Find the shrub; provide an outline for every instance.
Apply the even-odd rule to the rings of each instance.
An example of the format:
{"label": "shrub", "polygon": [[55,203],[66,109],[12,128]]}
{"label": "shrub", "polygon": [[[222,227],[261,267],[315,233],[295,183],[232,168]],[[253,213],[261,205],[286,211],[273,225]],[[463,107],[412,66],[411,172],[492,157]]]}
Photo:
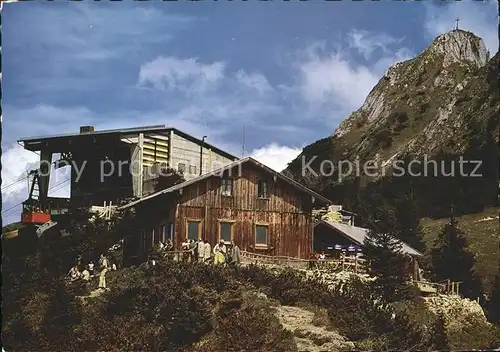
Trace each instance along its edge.
{"label": "shrub", "polygon": [[344,285],[342,289],[339,287],[333,290],[332,295],[338,299],[332,300],[333,304],[328,308],[328,312],[333,324],[338,331],[349,339],[355,341],[366,339],[375,334],[378,328],[377,324],[387,318],[385,311],[378,307],[376,303],[378,299],[367,285],[359,280],[353,280]]}
{"label": "shrub", "polygon": [[178,265],[152,276],[145,282],[141,279],[137,283],[128,281],[129,287],[112,291],[107,296],[109,303],[103,307],[103,314],[120,326],[126,326],[131,319],[146,326],[133,342],[130,335],[128,345],[119,347],[125,349],[145,349],[140,344],[148,340],[148,346],[169,349],[191,345],[211,330],[211,306],[209,297],[213,295],[212,290],[199,287],[195,285],[186,288],[186,281],[179,281]]}
{"label": "shrub", "polygon": [[[286,305],[306,304],[314,309],[314,324],[335,327],[338,332],[356,343],[358,348],[384,350],[426,349],[433,344],[439,346],[438,341],[430,342],[429,335],[443,327],[425,317],[420,318],[421,307],[413,301],[399,310],[379,299],[365,282],[357,280],[332,288],[293,269],[271,270],[256,266],[230,268],[187,263],[159,262],[154,271],[143,266],[110,271],[108,284],[113,290],[81,302],[73,296],[61,282],[59,278],[37,269],[37,260],[30,260],[4,264],[4,308],[5,318],[3,336],[10,349],[17,350],[174,350],[199,347],[211,350],[292,350],[296,348],[291,333],[284,331],[274,313],[272,298]],[[478,340],[471,346],[487,347],[494,343],[494,331],[483,324],[470,323],[462,334],[450,340],[450,347],[464,347],[469,340]],[[267,297],[255,293],[255,289],[265,293]]]}

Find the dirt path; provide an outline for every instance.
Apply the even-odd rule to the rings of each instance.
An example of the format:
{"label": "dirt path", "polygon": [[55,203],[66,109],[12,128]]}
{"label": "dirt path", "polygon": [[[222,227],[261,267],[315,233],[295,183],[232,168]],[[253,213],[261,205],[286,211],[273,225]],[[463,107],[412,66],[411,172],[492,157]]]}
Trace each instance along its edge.
{"label": "dirt path", "polygon": [[99,297],[99,296],[105,292],[107,292],[104,290],[96,289],[91,291],[90,291],[88,295],[82,296],[75,296],[78,298],[84,300],[91,298]]}
{"label": "dirt path", "polygon": [[302,308],[290,306],[279,306],[277,314],[284,328],[293,332],[299,351],[308,351],[312,352],[329,351],[349,351],[355,348],[354,344],[343,337],[334,331],[329,331],[323,326],[316,326],[312,324],[314,313]]}

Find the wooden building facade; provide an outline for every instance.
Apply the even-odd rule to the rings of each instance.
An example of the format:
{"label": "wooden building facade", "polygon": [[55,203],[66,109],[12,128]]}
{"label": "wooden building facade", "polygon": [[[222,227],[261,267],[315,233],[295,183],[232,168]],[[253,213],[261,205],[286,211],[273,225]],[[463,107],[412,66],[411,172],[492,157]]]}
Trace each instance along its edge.
{"label": "wooden building facade", "polygon": [[172,240],[175,248],[180,248],[181,243],[188,239],[198,240],[202,238],[210,242],[212,246],[220,240],[236,243],[242,250],[269,255],[309,258],[312,250],[312,240],[314,223],[312,214],[313,208],[328,206],[331,202],[327,199],[287,177],[271,169],[251,158],[244,158],[217,170],[179,184],[123,206],[121,210],[134,209],[137,226],[128,237],[128,254],[141,257],[159,241]]}

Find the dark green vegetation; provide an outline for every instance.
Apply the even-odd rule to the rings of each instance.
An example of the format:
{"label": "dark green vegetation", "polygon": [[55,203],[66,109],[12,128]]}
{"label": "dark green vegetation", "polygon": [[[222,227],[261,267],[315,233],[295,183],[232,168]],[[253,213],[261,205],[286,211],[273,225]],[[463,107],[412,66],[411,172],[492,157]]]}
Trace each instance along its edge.
{"label": "dark green vegetation", "polygon": [[491,292],[490,301],[488,307],[489,319],[496,324],[500,324],[500,260],[498,263],[498,269],[497,274],[495,278]]}
{"label": "dark green vegetation", "polygon": [[284,330],[274,312],[276,304],[306,306],[317,313],[316,323],[329,326],[356,344],[360,349],[389,350],[425,349],[446,345],[456,349],[485,348],[499,345],[495,328],[479,320],[467,325],[461,333],[446,331],[439,319],[424,307],[421,298],[391,297],[386,289],[394,282],[385,282],[381,291],[373,290],[372,286],[357,280],[332,288],[293,269],[274,271],[254,266],[235,268],[160,261],[154,270],[145,266],[123,268],[109,273],[107,280],[110,291],[94,297],[80,298],[75,295],[86,295],[86,290],[75,285],[66,285],[62,278],[74,261],[76,245],[81,253],[98,253],[116,241],[120,229],[126,222],[119,222],[111,227],[97,220],[93,225],[73,227],[75,235],[66,237],[47,236],[31,254],[20,255],[11,247],[5,247],[3,262],[3,306],[4,320],[2,338],[6,350],[49,350],[53,351],[82,350],[179,350],[183,349],[222,350],[260,350],[295,351],[296,347],[292,334]]}
{"label": "dark green vegetation", "polygon": [[[490,292],[498,269],[499,248],[500,242],[499,235],[500,231],[499,227],[498,208],[488,208],[484,211],[476,214],[469,214],[456,217],[458,225],[467,241],[467,248],[469,252],[474,253],[475,260],[474,271],[483,283],[485,292]],[[421,220],[422,230],[422,236],[424,241],[430,249],[436,240],[446,224],[451,219],[447,218],[439,219],[424,218]]]}
{"label": "dark green vegetation", "polygon": [[465,297],[473,299],[478,297],[482,297],[482,289],[481,284],[474,273],[473,268],[475,262],[473,254],[466,250],[467,244],[463,233],[459,228],[455,218],[451,218],[450,222],[446,224],[441,232],[438,236],[431,251],[430,273],[431,272],[433,281],[438,282],[448,279],[457,282],[461,282],[461,294]]}
{"label": "dark green vegetation", "polygon": [[[415,319],[415,309],[399,311],[395,318],[391,318],[394,308],[380,300],[367,285],[356,280],[340,289],[328,290],[324,285],[308,279],[292,269],[278,274],[255,266],[237,269],[178,263],[160,263],[154,273],[144,267],[124,269],[110,274],[109,284],[113,289],[103,295],[83,301],[73,296],[58,278],[51,278],[49,273],[37,273],[35,256],[24,260],[26,270],[17,271],[13,282],[11,271],[7,270],[4,288],[4,318],[3,341],[7,350],[178,350],[184,348],[201,348],[205,350],[261,350],[292,351],[296,348],[291,334],[282,328],[273,311],[274,302],[255,293],[259,291],[284,305],[300,305],[304,302],[311,306],[321,308],[327,313],[323,317],[329,325],[364,349],[426,349],[436,345],[435,338],[444,334],[434,316],[428,319],[435,324],[424,328]],[[474,341],[473,346],[490,347],[495,345],[494,332],[486,326],[482,326],[490,332],[484,336],[482,341]],[[462,345],[463,349],[473,345]]]}
{"label": "dark green vegetation", "polygon": [[402,249],[402,242],[398,239],[400,236],[398,229],[395,213],[390,207],[381,218],[383,220],[377,222],[373,221],[373,226],[376,231],[370,231],[367,236],[364,243],[363,250],[364,257],[367,261],[369,268],[369,275],[377,279],[370,285],[385,301],[391,302],[404,300],[416,295],[412,287],[408,282],[407,274],[411,268],[411,264],[408,257],[403,254]]}

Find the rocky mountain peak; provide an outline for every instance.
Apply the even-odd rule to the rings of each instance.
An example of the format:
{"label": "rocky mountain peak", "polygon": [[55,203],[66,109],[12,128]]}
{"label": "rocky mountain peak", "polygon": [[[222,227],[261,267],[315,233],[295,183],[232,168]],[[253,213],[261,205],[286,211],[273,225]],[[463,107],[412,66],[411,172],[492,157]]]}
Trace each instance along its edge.
{"label": "rocky mountain peak", "polygon": [[[332,135],[340,138],[353,131],[369,135],[376,126],[395,123],[390,117],[394,112],[402,112],[419,120],[425,124],[432,120],[434,115],[444,121],[451,112],[452,107],[455,102],[448,99],[463,89],[472,73],[484,67],[490,58],[483,40],[472,33],[460,29],[445,33],[435,38],[429,46],[413,59],[397,63],[390,67],[378,83],[372,90],[361,107],[340,124]],[[368,139],[360,142],[359,149],[363,149]],[[423,116],[427,116],[428,121],[424,121]],[[407,119],[402,115],[403,120]]]}
{"label": "rocky mountain peak", "polygon": [[[414,58],[393,65],[370,92],[361,107],[342,121],[332,135],[306,147],[302,155],[316,155],[329,160],[340,160],[351,159],[370,160],[379,155],[384,165],[400,155],[432,155],[443,150],[455,153],[462,153],[471,146],[471,136],[483,135],[498,142],[498,134],[492,137],[490,132],[496,130],[491,126],[498,126],[498,112],[500,108],[498,96],[498,54],[491,58],[482,39],[472,33],[461,30],[454,30],[436,37],[429,46]],[[301,159],[297,158],[288,170],[295,173]],[[312,178],[306,182],[323,182],[319,179]]]}
{"label": "rocky mountain peak", "polygon": [[448,66],[456,62],[468,61],[474,64],[478,68],[483,67],[487,62],[490,57],[483,40],[472,33],[460,29],[458,30],[454,30],[438,36],[425,51],[444,55],[444,66]]}

